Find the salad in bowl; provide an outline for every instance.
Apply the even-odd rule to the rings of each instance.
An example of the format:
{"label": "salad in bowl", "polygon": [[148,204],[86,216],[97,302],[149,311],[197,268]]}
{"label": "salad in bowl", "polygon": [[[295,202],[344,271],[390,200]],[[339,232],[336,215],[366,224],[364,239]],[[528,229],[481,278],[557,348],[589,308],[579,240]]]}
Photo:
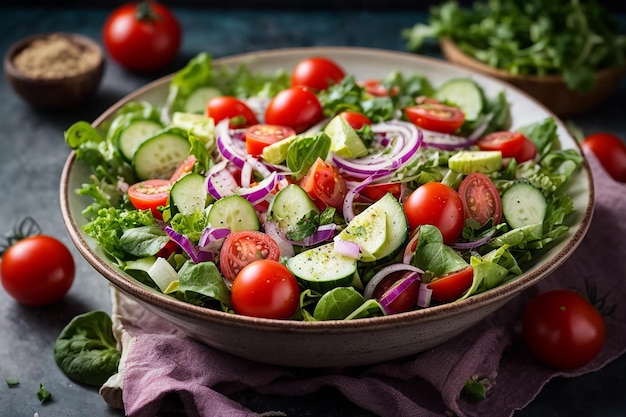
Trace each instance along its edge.
{"label": "salad in bowl", "polygon": [[[72,162],[88,168],[89,174],[75,191],[83,203],[75,227],[89,244],[89,255],[108,265],[104,273],[125,281],[148,289],[168,305],[197,314],[271,323],[292,323],[300,330],[316,323],[384,323],[386,317],[403,317],[465,304],[506,287],[524,288],[513,283],[526,275],[545,276],[582,239],[590,211],[589,201],[571,192],[571,181],[586,168],[577,145],[563,146],[561,123],[547,112],[538,119],[515,125],[515,112],[507,94],[510,88],[496,83],[485,90],[478,77],[462,71],[437,80],[419,70],[351,73],[333,49],[300,53],[290,67],[267,69],[244,60],[220,67],[205,52],[195,56],[184,69],[159,82],[159,99],[135,96],[118,105],[96,123],[76,122],[65,132],[66,142],[73,149]],[[560,259],[544,265],[550,250]]]}

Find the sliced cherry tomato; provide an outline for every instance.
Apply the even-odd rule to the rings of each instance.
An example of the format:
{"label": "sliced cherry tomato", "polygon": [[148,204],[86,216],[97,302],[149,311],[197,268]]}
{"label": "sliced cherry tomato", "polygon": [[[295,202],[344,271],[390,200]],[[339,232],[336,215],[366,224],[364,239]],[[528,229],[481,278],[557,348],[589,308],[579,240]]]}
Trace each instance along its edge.
{"label": "sliced cherry tomato", "polygon": [[361,129],[365,125],[371,125],[372,123],[368,117],[362,113],[353,111],[344,111],[339,114],[353,129],[357,130]]}
{"label": "sliced cherry tomato", "polygon": [[610,133],[601,132],[592,134],[586,137],[581,144],[583,149],[593,153],[597,158],[603,167],[614,180],[621,182],[626,182],[626,144],[618,137]]}
{"label": "sliced cherry tomato", "polygon": [[304,87],[296,86],[281,91],[271,100],[266,110],[265,119],[265,123],[292,127],[298,133],[300,133],[322,120],[324,116],[322,107],[316,95],[310,90]]}
{"label": "sliced cherry tomato", "polygon": [[127,193],[130,200],[134,207],[139,210],[151,210],[153,217],[160,219],[162,218],[162,214],[158,209],[159,206],[166,206],[172,184],[169,180],[161,179],[151,179],[136,183],[130,186]]}
{"label": "sliced cherry tomato", "polygon": [[256,124],[248,128],[245,133],[246,149],[248,153],[254,156],[259,156],[265,147],[272,144],[280,141],[296,134],[295,130],[290,127],[277,125],[263,124]]}
{"label": "sliced cherry tomato", "polygon": [[228,96],[221,96],[210,99],[207,103],[205,111],[205,115],[212,118],[216,124],[225,119],[230,119],[229,127],[233,129],[238,128],[243,128],[251,126],[258,123],[256,115],[245,102],[234,97]]}
{"label": "sliced cherry tomato", "polygon": [[192,171],[197,161],[196,157],[193,155],[189,155],[186,159],[176,170],[172,175],[169,180],[172,184],[186,174]]}
{"label": "sliced cherry tomato", "polygon": [[486,135],[478,139],[476,143],[481,150],[490,151],[500,151],[503,158],[514,158],[519,163],[535,158],[536,152],[536,147],[533,142],[520,132],[508,131],[497,131]]}
{"label": "sliced cherry tomato", "polygon": [[442,234],[444,242],[448,244],[455,242],[463,230],[465,218],[463,203],[460,196],[454,189],[447,185],[439,182],[429,182],[420,186],[410,194],[404,204],[404,210],[411,228],[413,230],[421,225],[427,224],[432,225],[438,228]]}
{"label": "sliced cherry tomato", "polygon": [[519,163],[532,160],[536,157],[537,153],[537,148],[535,144],[529,139],[525,137],[523,143],[522,149],[519,155],[515,156],[514,159]]}
{"label": "sliced cherry tomato", "polygon": [[34,306],[48,305],[57,301],[64,297],[73,284],[75,273],[75,265],[72,254],[62,242],[53,237],[44,235],[33,235],[18,241],[8,248],[2,256],[0,267],[0,276],[2,285],[8,294],[22,304]]}
{"label": "sliced cherry tomato", "polygon": [[277,243],[268,235],[259,231],[240,231],[229,234],[225,240],[220,251],[219,264],[220,270],[223,276],[229,281],[233,281],[239,272],[247,265],[259,259],[268,259],[278,261],[280,254],[280,249]]}
{"label": "sliced cherry tomato", "polygon": [[425,103],[405,108],[404,112],[407,119],[416,125],[424,129],[445,133],[452,133],[462,126],[465,120],[464,113],[457,107],[436,103]]}
{"label": "sliced cherry tomato", "polygon": [[342,81],[345,76],[345,72],[337,63],[330,59],[323,57],[310,57],[298,63],[292,72],[291,77],[291,86],[304,86],[319,91],[327,89],[329,85],[336,84]]}
{"label": "sliced cherry tomato", "polygon": [[398,91],[397,87],[393,87],[390,91],[382,84],[380,80],[372,79],[369,80],[358,82],[359,85],[364,88],[366,92],[372,96],[379,97],[385,97],[390,96],[392,97],[396,95]]}
{"label": "sliced cherry tomato", "polygon": [[174,59],[178,51],[182,37],[182,32],[178,21],[172,11],[166,6],[155,1],[124,4],[111,13],[104,24],[103,33],[103,39],[106,50],[114,60],[129,70],[144,73],[153,72],[163,68]]}
{"label": "sliced cherry tomato", "polygon": [[286,266],[275,260],[266,259],[255,261],[244,267],[237,275],[232,285],[231,297],[234,310],[239,314],[256,317],[275,319],[288,319],[296,312],[299,306],[300,289],[296,279]]}
{"label": "sliced cherry tomato", "polygon": [[434,278],[428,285],[428,288],[432,290],[431,299],[441,303],[445,303],[454,301],[461,297],[470,287],[473,281],[473,268],[469,265],[468,267],[441,277]]}
{"label": "sliced cherry tomato", "polygon": [[344,179],[339,173],[336,167],[318,157],[303,179],[301,180],[300,185],[309,195],[313,199],[320,210],[322,210],[328,206],[334,207],[341,212],[343,208],[343,203],[347,193],[347,186]]}
{"label": "sliced cherry tomato", "polygon": [[601,315],[589,301],[573,290],[557,289],[544,292],[538,295],[529,302],[525,308],[522,320],[522,334],[526,345],[533,355],[543,362],[554,367],[562,369],[574,369],[585,365],[597,356],[605,342],[606,332],[605,324]]}
{"label": "sliced cherry tomato", "polygon": [[[396,298],[387,306],[387,310],[393,314],[409,311],[414,309],[417,304],[419,293],[419,281],[415,279],[414,283],[409,286]],[[378,300],[384,297],[387,293],[391,291],[405,279],[407,279],[411,272],[400,271],[390,274],[382,279],[373,292],[372,297]]]}
{"label": "sliced cherry tomato", "polygon": [[491,218],[493,219],[493,224],[499,224],[502,217],[502,205],[500,196],[496,187],[492,181],[484,174],[478,172],[470,174],[464,178],[459,187],[458,192],[463,202],[466,216],[475,220],[482,225]]}
{"label": "sliced cherry tomato", "polygon": [[392,193],[396,199],[399,199],[402,193],[402,184],[398,182],[394,182],[390,183],[377,183],[368,185],[363,188],[360,192],[360,194],[374,201],[380,200],[384,195],[388,193]]}

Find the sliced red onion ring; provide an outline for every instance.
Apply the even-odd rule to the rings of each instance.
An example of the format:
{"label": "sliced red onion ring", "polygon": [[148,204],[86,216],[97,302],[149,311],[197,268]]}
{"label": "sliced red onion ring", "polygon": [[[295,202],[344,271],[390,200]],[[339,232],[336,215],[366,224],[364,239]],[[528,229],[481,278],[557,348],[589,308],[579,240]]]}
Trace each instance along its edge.
{"label": "sliced red onion ring", "polygon": [[452,244],[451,247],[456,250],[469,250],[474,249],[483,245],[489,242],[495,232],[495,229],[492,229],[482,237],[478,239],[472,241],[462,242],[457,242]]}
{"label": "sliced red onion ring", "polygon": [[207,191],[214,199],[219,199],[225,196],[234,194],[238,186],[237,182],[231,172],[226,169],[222,169],[221,171],[217,171],[208,176],[206,184],[207,186]]}
{"label": "sliced red onion ring", "polygon": [[334,238],[334,251],[344,256],[350,257],[351,258],[356,259],[360,256],[361,249],[359,244],[351,241],[347,241],[342,239]]}
{"label": "sliced red onion ring", "polygon": [[473,140],[466,137],[433,131],[422,129],[420,129],[424,136],[424,146],[431,147],[443,150],[454,150],[467,148],[473,144]]}
{"label": "sliced red onion ring", "polygon": [[277,222],[271,221],[266,221],[263,225],[266,234],[275,240],[279,247],[281,257],[291,257],[295,255],[295,251],[292,244],[282,236],[278,229],[278,225]]}
{"label": "sliced red onion ring", "polygon": [[351,221],[355,216],[353,208],[354,201],[356,197],[360,192],[365,187],[373,182],[374,177],[368,177],[359,183],[351,183],[351,188],[349,188],[344,199],[342,210],[344,218],[347,222]]}
{"label": "sliced red onion ring", "polygon": [[[217,148],[221,155],[227,160],[231,162],[240,169],[244,169],[246,163],[250,164],[251,168],[259,173],[264,177],[270,174],[271,170],[265,165],[262,162],[248,154],[245,147],[245,142],[242,140],[234,140],[228,125],[228,119],[224,119],[217,124],[215,128],[217,139]],[[235,132],[236,135],[243,137],[241,132]]]}
{"label": "sliced red onion ring", "polygon": [[417,306],[420,307],[425,308],[430,306],[432,294],[433,290],[428,287],[428,284],[424,283],[420,283],[420,286],[418,296]]}
{"label": "sliced red onion ring", "polygon": [[201,262],[210,261],[214,259],[213,253],[209,252],[204,252],[198,251],[196,247],[190,239],[186,236],[177,232],[170,226],[165,226],[164,230],[168,236],[180,246],[188,255],[193,262],[197,264]]}
{"label": "sliced red onion ring", "polygon": [[419,237],[419,233],[418,232],[414,232],[409,241],[405,247],[403,255],[403,263],[408,264],[410,264],[410,262],[413,256],[418,238]]}
{"label": "sliced red onion ring", "polygon": [[368,282],[364,290],[364,297],[367,299],[372,298],[372,295],[377,285],[388,275],[394,272],[401,271],[408,271],[415,272],[422,275],[423,271],[415,266],[402,263],[395,263],[397,264],[392,264],[383,268],[372,277]]}
{"label": "sliced red onion ring", "polygon": [[226,238],[230,233],[230,228],[215,228],[208,226],[210,227],[205,228],[200,237],[198,244],[198,248],[204,248],[213,243],[222,239]]}
{"label": "sliced red onion ring", "polygon": [[256,185],[251,187],[245,188],[238,188],[236,191],[237,194],[243,197],[247,200],[253,205],[255,205],[264,200],[271,191],[274,190],[282,176],[279,176],[276,172],[272,172],[269,176],[265,178]]}
{"label": "sliced red onion ring", "polygon": [[333,154],[332,159],[335,165],[341,170],[355,177],[362,178],[365,176],[372,176],[379,177],[391,174],[412,158],[422,143],[423,137],[422,133],[418,130],[414,124],[401,121],[388,121],[390,122],[380,123],[372,126],[372,131],[379,132],[384,132],[388,135],[395,135],[392,146],[377,153],[363,158],[351,159],[346,159]]}
{"label": "sliced red onion ring", "polygon": [[388,314],[393,314],[397,312],[389,307],[399,296],[410,287],[418,282],[419,282],[419,276],[417,272],[411,272],[410,274],[402,278],[400,282],[385,293],[378,301]]}
{"label": "sliced red onion ring", "polygon": [[250,186],[251,182],[251,178],[253,177],[253,170],[251,164],[247,163],[247,161],[245,161],[241,170],[240,178],[241,186],[242,187],[246,188]]}

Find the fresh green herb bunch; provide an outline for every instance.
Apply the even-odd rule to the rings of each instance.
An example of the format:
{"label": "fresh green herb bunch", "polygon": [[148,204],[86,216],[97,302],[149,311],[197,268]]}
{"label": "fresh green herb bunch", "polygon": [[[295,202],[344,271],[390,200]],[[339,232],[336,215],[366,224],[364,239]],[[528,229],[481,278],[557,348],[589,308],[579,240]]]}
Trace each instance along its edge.
{"label": "fresh green herb bunch", "polygon": [[590,91],[594,85],[595,70],[625,65],[626,45],[626,34],[621,33],[619,23],[597,0],[491,0],[475,2],[471,8],[463,8],[455,0],[450,0],[430,8],[428,24],[417,24],[411,28],[404,29],[402,35],[407,41],[407,49],[417,52],[428,38],[450,37],[463,52],[491,66],[520,75],[562,75],[570,89],[582,93]]}

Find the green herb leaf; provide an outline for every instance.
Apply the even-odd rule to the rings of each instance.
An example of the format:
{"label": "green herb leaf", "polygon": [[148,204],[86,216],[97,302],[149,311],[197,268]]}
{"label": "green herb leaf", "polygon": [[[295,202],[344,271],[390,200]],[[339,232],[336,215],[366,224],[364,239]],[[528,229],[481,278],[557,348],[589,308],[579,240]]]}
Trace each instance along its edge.
{"label": "green herb leaf", "polygon": [[17,387],[20,383],[19,379],[16,377],[6,377],[5,380],[7,384],[10,388]]}
{"label": "green herb leaf", "polygon": [[40,383],[39,388],[36,395],[40,402],[43,404],[51,400],[52,398],[52,394],[45,388],[43,384]]}

